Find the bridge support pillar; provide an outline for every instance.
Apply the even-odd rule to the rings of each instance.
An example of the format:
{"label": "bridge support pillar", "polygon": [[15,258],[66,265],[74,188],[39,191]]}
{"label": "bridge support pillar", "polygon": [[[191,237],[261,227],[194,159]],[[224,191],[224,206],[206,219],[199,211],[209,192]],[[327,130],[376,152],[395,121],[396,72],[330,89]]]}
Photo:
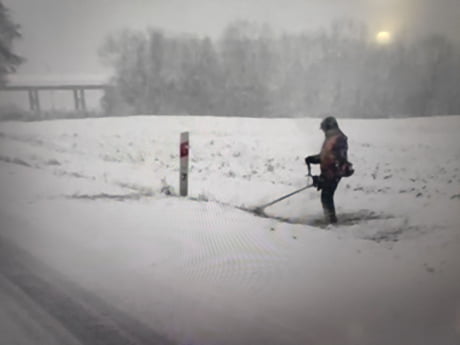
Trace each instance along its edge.
{"label": "bridge support pillar", "polygon": [[40,111],[40,107],[39,94],[37,89],[33,88],[32,88],[28,90],[29,98],[29,103],[30,109],[32,112],[36,112],[39,113]]}
{"label": "bridge support pillar", "polygon": [[76,112],[77,111],[81,111],[86,112],[86,106],[85,93],[83,88],[77,89],[76,87],[73,91],[75,107]]}

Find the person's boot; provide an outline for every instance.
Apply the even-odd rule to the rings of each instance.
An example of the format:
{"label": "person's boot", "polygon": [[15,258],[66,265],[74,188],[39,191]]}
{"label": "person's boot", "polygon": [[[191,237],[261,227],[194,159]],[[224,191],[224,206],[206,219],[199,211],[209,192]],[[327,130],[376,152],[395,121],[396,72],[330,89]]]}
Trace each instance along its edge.
{"label": "person's boot", "polygon": [[336,224],[337,222],[337,218],[334,211],[328,210],[329,209],[324,209],[324,214],[325,220],[327,224]]}
{"label": "person's boot", "polygon": [[336,224],[337,222],[337,218],[335,214],[331,214],[329,218],[329,224]]}

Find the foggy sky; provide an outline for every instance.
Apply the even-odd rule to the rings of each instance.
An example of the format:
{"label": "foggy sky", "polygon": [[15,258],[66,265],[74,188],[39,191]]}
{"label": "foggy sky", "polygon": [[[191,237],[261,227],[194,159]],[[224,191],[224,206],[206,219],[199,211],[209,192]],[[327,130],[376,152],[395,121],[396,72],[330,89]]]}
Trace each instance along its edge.
{"label": "foggy sky", "polygon": [[105,76],[108,72],[98,59],[97,50],[108,33],[125,28],[141,29],[148,27],[158,27],[174,33],[192,33],[214,37],[218,37],[226,25],[233,20],[242,19],[269,24],[277,31],[295,32],[326,26],[334,19],[340,17],[351,17],[367,23],[371,31],[388,30],[397,35],[402,32],[415,36],[436,32],[445,34],[456,41],[460,42],[457,32],[460,32],[460,0],[187,0],[4,0],[5,5],[10,9],[14,20],[22,26],[23,39],[16,44],[16,50],[28,60],[19,70],[19,75],[28,78],[37,76],[50,75],[62,78],[96,79]]}

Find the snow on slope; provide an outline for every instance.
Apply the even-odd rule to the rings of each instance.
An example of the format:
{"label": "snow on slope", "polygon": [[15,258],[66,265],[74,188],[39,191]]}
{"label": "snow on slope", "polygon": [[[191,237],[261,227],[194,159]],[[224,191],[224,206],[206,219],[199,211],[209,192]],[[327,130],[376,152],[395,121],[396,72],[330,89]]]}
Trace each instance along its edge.
{"label": "snow on slope", "polygon": [[[460,203],[460,168],[459,117],[388,120],[340,120],[343,131],[349,136],[349,157],[356,167],[356,175],[342,181],[335,196],[340,225],[324,229],[318,192],[310,189],[268,209],[267,213],[275,218],[260,218],[235,208],[257,206],[306,184],[304,156],[318,152],[323,138],[317,119],[254,119],[199,117],[131,117],[23,123],[0,123],[0,164],[2,233],[89,289],[97,291],[110,301],[179,342],[199,344],[389,343],[395,343],[395,334],[406,343],[452,343],[458,339],[460,307],[460,218],[457,214]],[[185,129],[191,132],[190,198],[184,199],[165,195],[166,190],[177,191],[179,133]],[[393,332],[382,332],[388,326]]]}
{"label": "snow on slope", "polygon": [[[194,199],[216,201],[235,206],[254,207],[307,184],[303,156],[318,152],[322,141],[322,135],[318,129],[318,120],[213,118],[179,117],[137,117],[111,119],[56,121],[44,123],[2,124],[0,159],[39,168],[58,176],[65,176],[81,180],[55,192],[54,197],[81,197],[96,198],[105,194],[124,195],[128,197],[159,196],[165,185],[176,192],[178,177],[178,134],[183,130],[191,131],[191,169],[190,196]],[[457,135],[460,126],[458,117],[400,120],[344,120],[342,126],[350,140],[350,159],[356,166],[356,175],[342,181],[336,196],[339,218],[346,229],[336,229],[341,233],[350,233],[359,237],[385,240],[427,231],[432,228],[450,226],[451,217],[432,217],[431,213],[438,215],[441,210],[456,208],[459,195],[460,174],[459,167],[460,150]],[[321,225],[322,213],[316,191],[310,190],[266,210],[270,215],[286,218],[295,223]],[[86,181],[97,181],[102,187],[100,191],[84,187]]]}

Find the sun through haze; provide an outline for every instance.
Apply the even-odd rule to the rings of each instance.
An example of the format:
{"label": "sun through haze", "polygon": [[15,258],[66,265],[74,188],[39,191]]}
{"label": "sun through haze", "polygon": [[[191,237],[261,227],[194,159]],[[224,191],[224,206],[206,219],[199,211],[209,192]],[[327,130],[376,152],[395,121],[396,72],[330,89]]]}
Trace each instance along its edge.
{"label": "sun through haze", "polygon": [[390,43],[391,41],[391,33],[387,31],[379,31],[376,36],[376,39],[377,43],[384,45]]}

